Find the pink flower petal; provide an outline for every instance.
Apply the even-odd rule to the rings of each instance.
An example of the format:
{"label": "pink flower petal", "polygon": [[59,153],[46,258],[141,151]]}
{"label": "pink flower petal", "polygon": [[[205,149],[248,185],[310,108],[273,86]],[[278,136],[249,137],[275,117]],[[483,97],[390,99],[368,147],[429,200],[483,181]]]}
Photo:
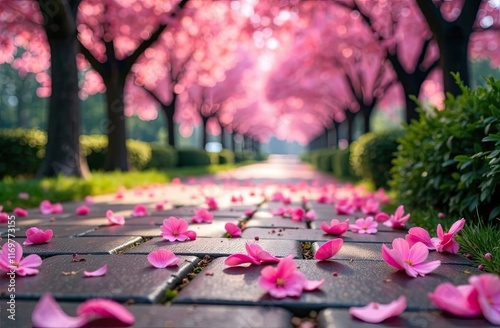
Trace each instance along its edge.
{"label": "pink flower petal", "polygon": [[84,271],[84,276],[87,277],[97,277],[104,276],[107,272],[107,264],[94,271],[88,272],[90,271]]}
{"label": "pink flower petal", "polygon": [[236,253],[238,254],[233,254],[229,256],[225,259],[224,263],[229,266],[236,266],[242,264],[248,263],[258,265],[260,265],[260,261],[248,255],[244,254]]}
{"label": "pink flower petal", "polygon": [[195,231],[191,230],[187,230],[185,233],[186,236],[191,240],[195,240],[197,237],[197,235]]}
{"label": "pink flower petal", "polygon": [[59,214],[63,212],[63,207],[61,203],[56,203],[52,205],[52,214]]}
{"label": "pink flower petal", "polygon": [[414,227],[409,229],[408,233],[405,237],[405,239],[408,243],[410,247],[414,245],[415,243],[420,242],[427,246],[428,249],[433,250],[435,249],[428,231],[420,227]]}
{"label": "pink flower petal", "polygon": [[394,254],[393,250],[390,250],[384,243],[382,246],[382,257],[386,263],[402,271],[403,267],[400,263],[401,262],[400,258],[397,258],[397,255]]}
{"label": "pink flower petal", "polygon": [[500,277],[494,274],[485,273],[478,276],[474,276],[469,279],[469,283],[477,290],[478,294],[478,301],[481,309],[484,316],[488,321],[494,325],[500,325]]}
{"label": "pink flower petal", "polygon": [[18,216],[19,217],[26,217],[28,214],[27,210],[18,207],[13,210],[14,215]]}
{"label": "pink flower petal", "polygon": [[443,310],[461,317],[474,317],[481,314],[481,309],[478,300],[477,301],[478,294],[477,290],[472,286],[468,285],[455,286],[450,283],[446,282],[437,286],[433,293],[428,294],[429,299],[438,307]]}
{"label": "pink flower petal", "polygon": [[240,237],[242,233],[240,228],[235,224],[231,222],[229,222],[225,224],[225,229],[228,234],[232,237]]}
{"label": "pink flower petal", "polygon": [[35,227],[30,227],[26,232],[27,239],[24,241],[23,245],[43,244],[44,243],[48,242],[53,236],[53,231],[50,229],[46,229],[48,230],[44,231]]}
{"label": "pink flower petal", "polygon": [[84,205],[81,206],[76,209],[76,214],[79,215],[88,215],[90,212],[90,210],[88,206]]}
{"label": "pink flower petal", "polygon": [[379,222],[384,222],[390,219],[390,217],[387,213],[381,212],[375,215],[375,220]]}
{"label": "pink flower petal", "polygon": [[404,312],[406,308],[406,299],[404,296],[400,296],[398,299],[388,304],[381,304],[373,302],[363,307],[351,307],[348,312],[353,316],[363,321],[371,323],[379,323],[391,317],[397,316]]}
{"label": "pink flower petal", "polygon": [[77,314],[80,316],[89,317],[98,316],[96,317],[114,318],[127,325],[133,325],[135,322],[135,317],[130,311],[120,304],[114,301],[106,299],[98,299],[85,300],[77,309]]}
{"label": "pink flower petal", "polygon": [[112,210],[108,210],[106,213],[106,217],[110,225],[124,225],[125,223],[125,221],[124,216],[119,215],[115,215]]}
{"label": "pink flower petal", "polygon": [[319,281],[306,280],[303,286],[303,289],[307,291],[311,291],[316,289],[318,288],[324,283],[325,279],[317,280]]}
{"label": "pink flower petal", "polygon": [[319,261],[326,260],[332,257],[339,252],[343,244],[343,240],[340,238],[335,238],[337,239],[330,240],[325,243],[321,246],[318,249],[315,254],[314,258]]}
{"label": "pink flower petal", "polygon": [[433,271],[440,266],[441,262],[442,261],[437,260],[435,261],[425,263],[415,264],[414,263],[413,267],[418,273],[421,276],[423,276]]}
{"label": "pink flower petal", "polygon": [[32,313],[32,321],[33,327],[64,327],[71,328],[82,327],[89,321],[89,317],[85,316],[72,317],[67,315],[60,307],[52,296],[51,294],[44,294],[37,303]]}
{"label": "pink flower petal", "polygon": [[180,258],[177,257],[172,251],[163,249],[158,249],[160,250],[150,252],[147,257],[148,260],[151,265],[157,268],[163,268],[178,265]]}
{"label": "pink flower petal", "polygon": [[53,206],[50,201],[46,200],[44,200],[40,203],[39,208],[41,213],[46,215],[47,214],[52,214],[53,210]]}

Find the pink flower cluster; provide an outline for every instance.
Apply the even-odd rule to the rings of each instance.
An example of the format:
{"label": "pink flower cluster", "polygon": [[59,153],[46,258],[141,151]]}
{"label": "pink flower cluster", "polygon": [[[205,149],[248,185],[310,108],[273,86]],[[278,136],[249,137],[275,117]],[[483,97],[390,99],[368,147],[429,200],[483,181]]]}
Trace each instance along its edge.
{"label": "pink flower cluster", "polygon": [[438,225],[437,230],[437,237],[431,239],[429,232],[424,229],[420,227],[414,227],[409,229],[408,233],[405,238],[410,246],[418,242],[422,243],[430,250],[435,250],[439,252],[446,252],[454,254],[457,254],[460,246],[458,242],[453,237],[464,227],[466,220],[463,218],[453,224],[448,232],[444,234],[441,224]]}
{"label": "pink flower cluster", "polygon": [[63,208],[62,204],[58,203],[56,203],[52,204],[49,200],[44,200],[40,203],[39,208],[41,213],[44,214],[59,214],[63,212]]}
{"label": "pink flower cluster", "polygon": [[461,317],[475,317],[482,314],[488,321],[494,325],[500,325],[500,277],[494,274],[482,274],[478,276],[473,276],[469,278],[469,284],[456,286],[450,283],[443,283],[437,286],[433,293],[429,293],[429,297],[433,303],[441,309],[448,312]]}

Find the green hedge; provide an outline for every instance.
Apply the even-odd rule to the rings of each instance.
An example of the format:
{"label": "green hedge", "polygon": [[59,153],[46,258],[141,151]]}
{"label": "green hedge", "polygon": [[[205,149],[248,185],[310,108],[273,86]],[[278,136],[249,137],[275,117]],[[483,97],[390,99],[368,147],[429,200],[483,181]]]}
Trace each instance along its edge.
{"label": "green hedge", "polygon": [[[83,153],[87,156],[88,165],[90,170],[102,170],[104,167],[105,159],[107,151],[107,137],[102,135],[82,135],[80,138]],[[129,163],[132,169],[141,170],[145,169],[152,157],[152,152],[151,147],[148,143],[136,140],[128,139],[126,142],[126,146],[128,151]]]}
{"label": "green hedge", "polygon": [[400,139],[400,145],[392,172],[393,178],[389,183],[398,196],[399,201],[416,208],[430,207],[456,217],[477,218],[478,213],[480,218],[492,220],[500,214],[500,206],[497,202],[500,198],[500,161],[500,129],[499,125],[500,113],[500,82],[490,79],[486,87],[472,91],[461,84],[463,94],[455,98],[450,96],[445,101],[445,110],[419,108],[420,118],[408,126],[406,135]]}
{"label": "green hedge", "polygon": [[35,174],[43,159],[44,153],[44,148],[47,140],[45,132],[37,130],[9,129],[2,129],[0,132],[0,177],[10,176],[12,177],[21,176],[25,176],[29,177]]}
{"label": "green hedge", "polygon": [[234,155],[235,163],[239,163],[249,161],[255,160],[255,154],[252,152],[254,151],[246,150],[242,152],[236,152]]}
{"label": "green hedge", "polygon": [[357,176],[365,180],[372,181],[376,188],[388,188],[388,182],[391,178],[390,171],[392,167],[392,162],[398,147],[397,139],[403,136],[405,132],[404,130],[390,130],[388,131],[367,133],[363,135],[351,145],[350,161],[354,172]]}
{"label": "green hedge", "polygon": [[234,164],[235,162],[235,154],[230,150],[226,149],[222,149],[218,154],[219,158],[219,164]]}
{"label": "green hedge", "polygon": [[332,171],[334,176],[340,179],[345,180],[353,180],[355,177],[355,175],[350,162],[350,148],[343,149],[336,149],[332,157]]}
{"label": "green hedge", "polygon": [[211,164],[211,159],[209,155],[206,151],[199,149],[177,149],[178,157],[178,167],[193,166],[207,166]]}
{"label": "green hedge", "polygon": [[151,168],[158,169],[167,169],[176,167],[178,159],[176,150],[171,147],[169,147],[153,143],[150,144],[151,148],[151,159],[146,166],[147,169]]}

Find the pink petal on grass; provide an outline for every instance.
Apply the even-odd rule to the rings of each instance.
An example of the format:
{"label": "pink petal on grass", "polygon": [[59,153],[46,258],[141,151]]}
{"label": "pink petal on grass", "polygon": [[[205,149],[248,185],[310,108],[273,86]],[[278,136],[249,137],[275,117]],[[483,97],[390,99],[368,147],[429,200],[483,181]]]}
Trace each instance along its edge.
{"label": "pink petal on grass", "polygon": [[157,268],[163,268],[178,265],[178,264],[180,260],[172,251],[163,249],[158,249],[160,250],[150,252],[147,257],[149,263],[153,266]]}
{"label": "pink petal on grass", "polygon": [[314,258],[319,261],[326,260],[332,257],[339,252],[343,244],[343,240],[340,238],[335,238],[337,239],[330,240],[325,243],[321,246],[318,249],[315,254]]}
{"label": "pink petal on grass", "polygon": [[225,224],[225,229],[228,234],[232,237],[241,237],[241,229],[235,224],[231,222],[229,222]]}
{"label": "pink petal on grass", "polygon": [[245,254],[241,254],[237,253],[239,254],[233,254],[227,257],[224,262],[227,266],[236,266],[242,264],[250,263],[251,264],[260,265],[260,261],[255,258]]}
{"label": "pink petal on grass", "polygon": [[428,294],[429,299],[438,307],[443,310],[461,317],[475,317],[482,313],[478,300],[478,292],[472,285],[466,285],[454,286],[453,284],[446,282],[437,286],[434,292]]}
{"label": "pink petal on grass", "polygon": [[56,327],[75,328],[84,326],[89,320],[89,318],[85,316],[73,317],[67,315],[60,307],[52,296],[51,294],[44,294],[37,303],[32,313],[32,323],[33,327]]}
{"label": "pink petal on grass", "polygon": [[135,322],[135,317],[130,311],[120,304],[114,301],[106,299],[96,298],[98,299],[91,299],[84,302],[77,308],[77,314],[80,316],[89,318],[97,317],[114,318],[127,325],[133,325]]}
{"label": "pink petal on grass", "polygon": [[398,299],[388,304],[381,304],[373,302],[363,307],[352,307],[349,309],[349,313],[356,318],[365,322],[374,323],[379,323],[391,317],[397,316],[404,312],[406,308],[406,299],[404,296],[400,296]]}
{"label": "pink petal on grass", "polygon": [[107,264],[94,271],[88,272],[90,271],[84,271],[84,276],[87,277],[97,277],[104,276],[107,272]]}

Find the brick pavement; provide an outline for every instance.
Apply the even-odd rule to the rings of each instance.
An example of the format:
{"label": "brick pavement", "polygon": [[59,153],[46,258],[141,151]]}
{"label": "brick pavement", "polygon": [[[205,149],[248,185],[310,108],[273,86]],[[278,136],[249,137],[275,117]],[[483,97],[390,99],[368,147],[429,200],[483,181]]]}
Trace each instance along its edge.
{"label": "brick pavement", "polygon": [[[268,163],[261,163],[203,180],[202,185],[194,182],[156,187],[153,192],[139,189],[127,191],[122,199],[116,199],[114,195],[96,197],[90,206],[91,212],[87,217],[73,214],[75,208],[84,202],[65,204],[65,213],[56,216],[42,215],[35,209],[29,211],[29,217],[16,219],[16,242],[24,242],[26,229],[32,226],[54,229],[54,237],[48,244],[23,246],[24,254],[39,254],[43,260],[39,275],[16,278],[16,308],[18,315],[15,323],[8,319],[4,304],[8,298],[7,287],[10,279],[5,275],[0,276],[0,327],[31,327],[31,311],[42,293],[51,292],[69,315],[74,315],[77,305],[88,298],[103,297],[125,303],[136,318],[135,327],[292,327],[314,325],[318,327],[441,327],[449,326],[490,327],[483,318],[462,319],[440,312],[426,297],[440,283],[466,284],[471,274],[480,274],[468,261],[460,256],[431,252],[429,260],[442,260],[442,265],[427,277],[411,278],[386,264],[381,257],[381,245],[406,234],[404,230],[383,229],[374,235],[361,235],[348,232],[343,236],[344,246],[332,260],[320,262],[307,258],[307,248],[313,250],[334,237],[324,234],[319,227],[319,222],[354,217],[337,215],[332,206],[315,203],[313,193],[304,194],[298,186],[332,183],[331,179],[297,162],[276,158]],[[311,280],[327,279],[317,291],[303,293],[299,298],[272,299],[257,283],[262,266],[226,267],[224,258],[233,253],[245,253],[246,242],[258,244],[278,257],[293,256],[301,271]],[[197,231],[198,238],[193,241],[171,243],[160,238],[160,226],[164,218],[172,215],[189,219],[197,208],[203,205],[204,196],[214,196],[220,205],[212,224],[190,224],[190,229]],[[398,317],[389,319],[380,324],[367,324],[351,317],[348,312],[349,306],[362,306],[372,302],[387,303],[404,294],[408,302],[406,311]],[[299,190],[292,193],[292,205],[316,210],[318,216],[312,225],[272,215],[270,211],[282,205],[264,200],[262,188],[275,188],[280,186],[277,190]],[[169,249],[181,258],[179,266],[154,270],[147,261],[146,254],[159,248]],[[224,224],[228,222],[244,224],[243,238],[225,238]],[[125,226],[108,226],[104,213],[109,209],[123,214],[127,217]],[[82,270],[93,270],[108,264],[108,272],[104,277],[83,278]],[[150,214],[145,217],[131,217],[130,213],[136,204],[145,204]],[[167,208],[160,211],[155,210],[155,203],[169,201]],[[98,326],[117,326],[115,321],[99,320]],[[243,196],[243,203],[232,203],[230,197]],[[86,261],[72,261],[74,253]],[[302,196],[308,197],[310,201],[302,204]],[[205,266],[199,266],[203,258],[209,264]],[[4,228],[2,244],[7,240]],[[244,213],[251,208],[251,217]],[[209,183],[215,178],[216,184]]]}

